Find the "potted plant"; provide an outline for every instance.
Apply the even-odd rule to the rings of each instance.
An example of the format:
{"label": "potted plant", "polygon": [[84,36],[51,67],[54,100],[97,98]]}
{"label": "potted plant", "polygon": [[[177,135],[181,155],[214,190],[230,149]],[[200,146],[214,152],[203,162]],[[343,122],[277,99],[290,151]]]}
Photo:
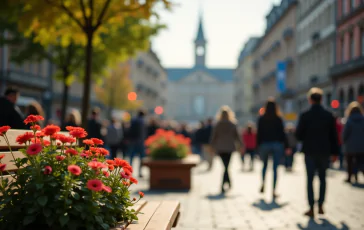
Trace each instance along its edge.
{"label": "potted plant", "polygon": [[158,129],[155,135],[150,136],[145,142],[146,150],[149,157],[143,160],[143,165],[150,167],[150,189],[191,189],[191,168],[196,166],[200,158],[191,154],[190,145],[191,140],[183,136],[172,131],[169,131]]}
{"label": "potted plant", "polygon": [[[31,115],[25,120],[25,124],[31,124],[31,131],[18,136],[16,141],[25,146],[20,151],[24,154],[24,158],[15,158],[13,153],[14,162],[18,169],[15,174],[10,174],[15,179],[10,182],[6,179],[2,180],[0,184],[0,223],[1,229],[76,229],[109,229],[122,221],[126,225],[137,218],[137,213],[130,208],[143,197],[144,193],[139,193],[140,197],[131,199],[129,188],[132,184],[137,183],[136,179],[132,177],[132,167],[124,160],[117,158],[113,160],[106,160],[105,156],[109,154],[107,150],[98,146],[103,144],[102,140],[94,138],[82,140],[86,147],[79,147],[75,144],[88,135],[83,128],[75,127],[67,127],[69,135],[59,134],[60,128],[54,125],[48,125],[42,131],[36,123],[44,117]],[[0,129],[1,141],[9,142],[6,132],[11,127],[3,125]],[[0,176],[6,169],[6,165],[0,162]],[[0,161],[3,157],[0,152]]]}

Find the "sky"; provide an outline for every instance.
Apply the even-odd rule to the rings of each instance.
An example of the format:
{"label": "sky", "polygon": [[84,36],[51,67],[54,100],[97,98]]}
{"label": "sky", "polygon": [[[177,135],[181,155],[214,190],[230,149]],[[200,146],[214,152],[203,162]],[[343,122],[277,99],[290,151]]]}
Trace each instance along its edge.
{"label": "sky", "polygon": [[272,7],[272,4],[278,4],[281,0],[172,0],[179,5],[173,8],[172,12],[164,11],[160,12],[160,21],[169,27],[161,32],[152,40],[152,47],[160,59],[164,67],[191,67],[194,63],[194,46],[193,41],[197,33],[199,13],[202,12],[205,38],[208,42],[206,49],[207,57],[206,61],[208,67],[219,67],[236,68],[238,56],[245,42],[252,36],[258,36],[262,35],[265,29],[265,17]]}

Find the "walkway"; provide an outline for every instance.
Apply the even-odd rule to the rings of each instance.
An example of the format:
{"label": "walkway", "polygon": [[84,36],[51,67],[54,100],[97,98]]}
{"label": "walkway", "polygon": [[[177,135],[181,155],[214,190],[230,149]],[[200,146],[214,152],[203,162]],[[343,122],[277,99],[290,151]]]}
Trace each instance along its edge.
{"label": "walkway", "polygon": [[[157,200],[168,199],[181,201],[181,214],[177,229],[182,230],[248,230],[252,229],[263,230],[273,229],[286,230],[304,229],[341,230],[347,229],[360,230],[364,229],[364,185],[354,187],[344,183],[345,173],[331,170],[329,171],[327,201],[325,206],[326,216],[317,216],[315,220],[310,220],[302,215],[307,208],[305,184],[306,184],[303,159],[301,155],[296,156],[296,162],[293,173],[286,173],[282,167],[280,171],[280,177],[278,183],[278,191],[281,196],[276,202],[272,202],[270,189],[263,195],[258,193],[260,185],[260,173],[261,163],[256,163],[255,172],[242,171],[240,157],[236,153],[232,159],[231,171],[233,189],[223,197],[219,193],[219,187],[221,179],[222,164],[218,158],[215,159],[213,170],[207,173],[205,171],[207,165],[203,164],[193,170],[193,189],[189,192],[172,192],[164,193],[148,191],[147,174],[149,169],[144,169],[146,177],[141,179],[137,186],[133,186],[132,190],[143,190],[146,194],[145,200]],[[267,175],[267,189],[272,183],[272,173]],[[364,182],[362,175],[360,175],[361,182]],[[316,192],[319,186],[315,186]]]}

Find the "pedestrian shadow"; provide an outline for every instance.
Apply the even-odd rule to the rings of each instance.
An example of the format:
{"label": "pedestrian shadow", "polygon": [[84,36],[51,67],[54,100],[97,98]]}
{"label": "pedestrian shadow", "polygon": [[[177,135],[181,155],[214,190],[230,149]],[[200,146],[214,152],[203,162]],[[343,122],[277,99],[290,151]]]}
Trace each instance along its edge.
{"label": "pedestrian shadow", "polygon": [[298,223],[297,226],[300,230],[310,230],[321,229],[340,230],[349,230],[350,228],[343,222],[341,222],[339,227],[334,225],[328,220],[325,218],[319,218],[320,222],[315,221],[317,220],[311,219],[309,220],[307,226],[302,226],[301,223]]}
{"label": "pedestrian shadow", "polygon": [[352,184],[352,188],[353,187],[361,189],[364,189],[364,184],[362,183],[356,183]]}
{"label": "pedestrian shadow", "polygon": [[209,195],[205,196],[206,199],[213,200],[231,199],[238,197],[240,195],[235,195],[227,193],[219,193],[221,194]]}
{"label": "pedestrian shadow", "polygon": [[267,203],[264,199],[260,199],[260,200],[252,204],[252,206],[261,209],[263,211],[273,211],[273,210],[282,208],[287,205],[288,205],[288,202],[283,203],[279,204],[274,200],[270,203]]}

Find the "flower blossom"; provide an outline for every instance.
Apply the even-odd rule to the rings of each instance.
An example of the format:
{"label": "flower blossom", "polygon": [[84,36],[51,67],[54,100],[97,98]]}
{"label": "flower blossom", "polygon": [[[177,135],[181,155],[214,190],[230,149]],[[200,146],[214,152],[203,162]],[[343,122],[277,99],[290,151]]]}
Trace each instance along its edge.
{"label": "flower blossom", "polygon": [[44,172],[42,172],[46,175],[50,175],[52,173],[52,169],[51,166],[45,166],[44,168]]}
{"label": "flower blossom", "polygon": [[103,190],[103,184],[100,180],[96,179],[91,179],[93,180],[89,180],[87,183],[87,188],[90,190],[96,191],[100,191]]}
{"label": "flower blossom", "polygon": [[42,151],[42,145],[38,143],[33,143],[35,144],[31,144],[27,149],[26,152],[27,154],[33,156],[31,155],[36,155]]}
{"label": "flower blossom", "polygon": [[111,187],[104,185],[102,186],[102,190],[106,192],[111,193],[112,191]]}
{"label": "flower blossom", "polygon": [[44,119],[41,115],[29,115],[24,121],[25,125],[26,124],[32,123],[33,124],[41,120],[45,120]]}
{"label": "flower blossom", "polygon": [[74,155],[78,155],[78,151],[74,149],[70,148],[71,149],[68,149],[64,152],[67,154]]}
{"label": "flower blossom", "polygon": [[86,145],[93,146],[94,144],[94,142],[90,139],[87,139],[83,140],[83,143]]}
{"label": "flower blossom", "polygon": [[92,168],[94,170],[100,169],[103,168],[107,168],[107,165],[104,164],[100,162],[94,161],[92,161],[88,163],[88,166]]}
{"label": "flower blossom", "polygon": [[75,138],[85,138],[87,135],[87,133],[83,128],[79,127],[74,127],[72,128],[71,128],[69,132],[71,136],[73,136]]}
{"label": "flower blossom", "polygon": [[61,161],[63,161],[66,157],[62,155],[58,155],[57,157],[56,155],[56,160]]}
{"label": "flower blossom", "polygon": [[54,125],[50,124],[52,125],[47,125],[43,130],[43,131],[46,136],[51,136],[55,134],[61,130],[59,126]]}
{"label": "flower blossom", "polygon": [[5,156],[5,154],[1,154],[0,156],[0,160],[4,158]]}
{"label": "flower blossom", "polygon": [[83,172],[82,171],[80,167],[76,165],[69,165],[68,167],[68,171],[74,175],[78,176],[79,175]]}
{"label": "flower blossom", "polygon": [[30,132],[26,132],[26,133],[20,135],[16,138],[16,142],[19,144],[24,144],[29,141],[34,137],[34,134]]}
{"label": "flower blossom", "polygon": [[138,180],[136,178],[132,177],[129,178],[131,179],[129,179],[131,183],[136,184],[138,184]]}
{"label": "flower blossom", "polygon": [[103,145],[104,143],[101,139],[95,138],[91,138],[91,139],[95,145]]}
{"label": "flower blossom", "polygon": [[6,132],[12,127],[8,126],[1,126],[0,129],[0,136],[4,136],[2,135],[6,134]]}
{"label": "flower blossom", "polygon": [[144,193],[140,191],[139,190],[139,194],[140,198],[143,198],[144,197]]}
{"label": "flower blossom", "polygon": [[34,125],[29,128],[34,131],[38,131],[42,129],[41,128],[39,125]]}
{"label": "flower blossom", "polygon": [[5,171],[6,165],[7,164],[1,164],[0,162],[0,172],[1,172]]}
{"label": "flower blossom", "polygon": [[110,174],[108,174],[110,173],[106,171],[102,171],[105,177],[109,177]]}

